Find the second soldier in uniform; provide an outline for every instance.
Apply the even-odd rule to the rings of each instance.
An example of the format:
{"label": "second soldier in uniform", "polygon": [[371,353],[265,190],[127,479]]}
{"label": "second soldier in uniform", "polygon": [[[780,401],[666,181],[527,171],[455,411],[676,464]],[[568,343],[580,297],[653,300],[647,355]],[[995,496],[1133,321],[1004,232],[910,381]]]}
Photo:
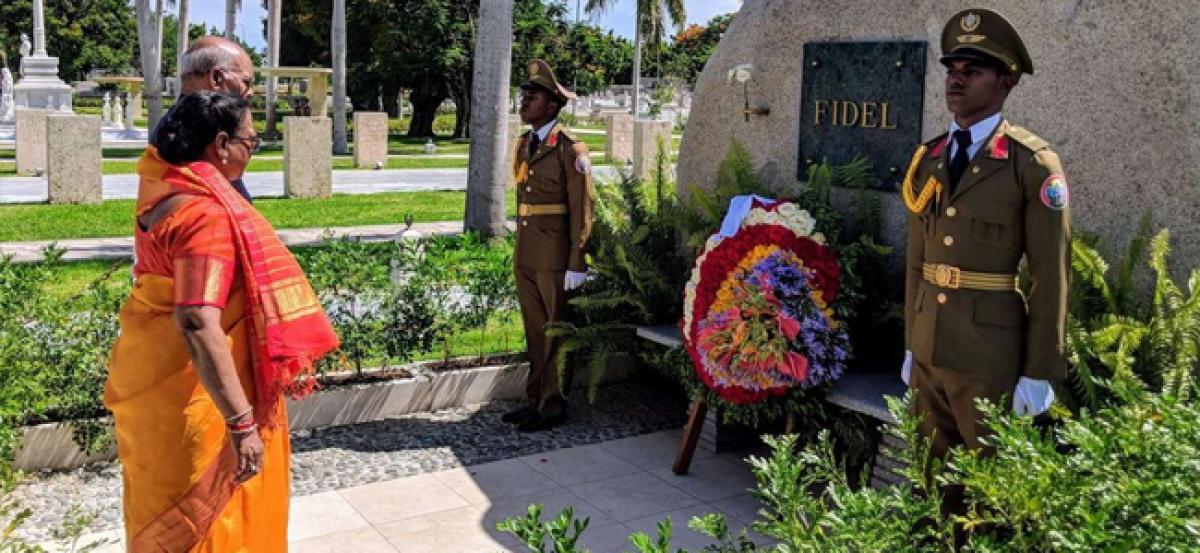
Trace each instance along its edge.
{"label": "second soldier in uniform", "polygon": [[527,405],[501,417],[526,432],[550,429],[564,421],[566,412],[556,361],[559,342],[546,335],[545,325],[563,320],[567,307],[567,292],[584,284],[587,269],[584,255],[592,224],[592,182],[590,158],[586,145],[569,134],[557,120],[558,114],[575,95],[558,83],[549,65],[541,60],[535,60],[528,65],[528,81],[521,86],[520,116],[531,128],[517,142],[514,163],[518,209],[515,273],[526,338],[530,369],[526,387]]}

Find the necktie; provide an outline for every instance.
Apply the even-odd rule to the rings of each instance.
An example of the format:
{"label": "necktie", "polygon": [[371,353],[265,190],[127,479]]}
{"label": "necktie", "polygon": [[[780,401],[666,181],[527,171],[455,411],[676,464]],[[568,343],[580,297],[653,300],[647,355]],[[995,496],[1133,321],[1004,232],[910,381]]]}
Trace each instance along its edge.
{"label": "necktie", "polygon": [[957,147],[950,164],[950,192],[952,195],[960,179],[965,172],[970,160],[968,149],[971,144],[971,133],[967,130],[958,130],[953,133],[953,138]]}
{"label": "necktie", "polygon": [[536,153],[540,144],[540,139],[538,134],[538,132],[531,133],[531,138],[529,142],[529,157],[532,158]]}

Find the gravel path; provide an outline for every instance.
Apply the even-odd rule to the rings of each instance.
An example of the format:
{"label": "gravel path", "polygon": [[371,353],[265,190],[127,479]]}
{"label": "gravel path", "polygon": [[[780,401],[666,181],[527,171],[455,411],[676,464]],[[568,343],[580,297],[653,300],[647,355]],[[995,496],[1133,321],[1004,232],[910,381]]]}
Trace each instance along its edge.
{"label": "gravel path", "polygon": [[[603,388],[594,406],[575,408],[568,423],[549,432],[522,434],[500,421],[498,417],[516,404],[501,402],[418,414],[356,425],[309,430],[293,433],[293,495],[299,496],[539,453],[557,449],[623,438],[678,427],[685,422],[686,401],[655,391],[640,383],[625,383]],[[121,527],[121,477],[118,463],[96,464],[71,471],[37,473],[15,490],[15,497],[34,515],[16,534],[33,542],[48,539],[52,528],[58,527],[70,506],[78,505],[98,516],[88,533]]]}

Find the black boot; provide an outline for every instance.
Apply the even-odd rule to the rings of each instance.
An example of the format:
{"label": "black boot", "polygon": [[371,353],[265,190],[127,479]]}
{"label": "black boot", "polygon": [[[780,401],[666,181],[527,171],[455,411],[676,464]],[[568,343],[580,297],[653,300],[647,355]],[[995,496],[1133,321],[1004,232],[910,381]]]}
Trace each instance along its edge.
{"label": "black boot", "polygon": [[537,411],[531,407],[527,406],[525,406],[502,415],[501,420],[506,423],[515,424],[521,424],[533,417],[537,415]]}

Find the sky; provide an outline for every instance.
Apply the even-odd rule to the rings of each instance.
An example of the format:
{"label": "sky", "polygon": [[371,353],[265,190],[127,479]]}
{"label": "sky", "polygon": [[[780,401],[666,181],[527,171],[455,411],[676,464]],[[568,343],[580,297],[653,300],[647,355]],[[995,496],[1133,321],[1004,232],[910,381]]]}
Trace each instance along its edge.
{"label": "sky", "polygon": [[[582,18],[606,29],[612,29],[616,34],[628,37],[633,37],[633,11],[637,0],[617,0],[616,4],[604,13],[593,15],[583,14]],[[242,10],[238,19],[238,35],[250,45],[261,50],[266,46],[262,35],[262,20],[265,15],[260,0],[243,0]],[[717,15],[740,10],[741,0],[684,0],[687,13],[688,23],[704,23]],[[195,0],[190,3],[190,12],[189,17],[193,23],[202,23],[224,29],[224,0]],[[567,0],[572,20],[575,16],[576,0]],[[586,0],[580,0],[580,5],[586,4]]]}

